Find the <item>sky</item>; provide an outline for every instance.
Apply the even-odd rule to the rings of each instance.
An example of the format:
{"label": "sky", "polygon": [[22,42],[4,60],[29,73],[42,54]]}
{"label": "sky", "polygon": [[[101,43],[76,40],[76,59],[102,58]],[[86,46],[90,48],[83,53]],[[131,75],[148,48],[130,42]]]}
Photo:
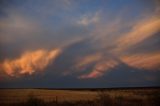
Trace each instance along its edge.
{"label": "sky", "polygon": [[160,0],[1,0],[0,3],[0,88],[96,88],[129,87],[141,87],[160,86],[160,47],[159,49],[160,41]]}

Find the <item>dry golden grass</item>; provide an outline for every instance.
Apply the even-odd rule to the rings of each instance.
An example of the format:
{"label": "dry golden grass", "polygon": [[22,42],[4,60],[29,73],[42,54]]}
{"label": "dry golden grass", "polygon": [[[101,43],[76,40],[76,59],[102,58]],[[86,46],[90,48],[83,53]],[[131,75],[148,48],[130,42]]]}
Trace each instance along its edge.
{"label": "dry golden grass", "polygon": [[74,103],[79,104],[90,103],[93,105],[101,104],[101,106],[109,105],[113,106],[118,105],[127,105],[134,106],[138,105],[149,106],[160,106],[155,102],[159,101],[160,97],[160,90],[158,89],[148,88],[150,89],[115,89],[107,90],[109,89],[103,90],[98,89],[93,91],[87,89],[85,90],[59,90],[39,89],[1,89],[0,92],[0,104],[7,104],[20,103],[24,103],[28,101],[30,97],[30,96],[34,96],[35,99],[36,97],[40,101],[44,103],[50,103],[54,101],[56,101],[56,103]]}
{"label": "dry golden grass", "polygon": [[87,91],[80,91],[64,90],[48,90],[44,89],[46,90],[40,89],[2,89],[1,91],[0,89],[0,94],[4,96],[1,96],[0,98],[0,102],[4,101],[9,102],[7,101],[14,102],[18,102],[27,100],[28,96],[32,94],[33,95],[38,98],[43,99],[45,101],[51,101],[57,98],[60,101],[71,101],[88,100],[92,100],[96,98],[97,92]]}

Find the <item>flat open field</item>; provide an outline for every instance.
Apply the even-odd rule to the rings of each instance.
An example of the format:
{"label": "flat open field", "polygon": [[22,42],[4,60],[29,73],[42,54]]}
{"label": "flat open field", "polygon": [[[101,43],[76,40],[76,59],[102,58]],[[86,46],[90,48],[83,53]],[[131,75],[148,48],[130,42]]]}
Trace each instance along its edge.
{"label": "flat open field", "polygon": [[160,89],[158,88],[136,88],[134,89],[96,89],[92,90],[88,89],[78,90],[61,90],[41,89],[0,89],[0,106],[14,106],[12,105],[19,106],[23,105],[30,106],[56,106],[64,106],[68,105],[75,106],[91,106],[107,106],[105,105],[113,106],[120,105],[125,106],[123,105],[138,106],[136,105],[145,106],[159,106],[158,102],[160,99]]}

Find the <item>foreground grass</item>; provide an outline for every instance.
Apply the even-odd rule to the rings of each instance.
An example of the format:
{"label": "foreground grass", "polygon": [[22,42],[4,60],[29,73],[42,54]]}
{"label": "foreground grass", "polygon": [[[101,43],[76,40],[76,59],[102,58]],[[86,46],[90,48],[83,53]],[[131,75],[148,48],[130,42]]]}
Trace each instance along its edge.
{"label": "foreground grass", "polygon": [[159,103],[160,97],[160,90],[158,89],[129,89],[105,90],[98,90],[98,89],[94,91],[88,90],[60,90],[32,89],[1,89],[0,92],[0,106],[160,106],[158,103]]}

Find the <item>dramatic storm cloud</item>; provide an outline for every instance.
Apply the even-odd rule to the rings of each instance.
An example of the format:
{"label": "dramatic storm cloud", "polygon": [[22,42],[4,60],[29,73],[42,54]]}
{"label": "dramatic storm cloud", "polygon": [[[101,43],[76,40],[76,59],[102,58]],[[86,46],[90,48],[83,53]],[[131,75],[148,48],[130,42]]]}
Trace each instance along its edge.
{"label": "dramatic storm cloud", "polygon": [[0,81],[1,87],[97,87],[142,86],[159,86],[160,64],[160,51],[159,47],[160,43],[160,4],[159,0],[78,0],[37,0],[33,1],[29,0],[1,0],[0,7]]}

